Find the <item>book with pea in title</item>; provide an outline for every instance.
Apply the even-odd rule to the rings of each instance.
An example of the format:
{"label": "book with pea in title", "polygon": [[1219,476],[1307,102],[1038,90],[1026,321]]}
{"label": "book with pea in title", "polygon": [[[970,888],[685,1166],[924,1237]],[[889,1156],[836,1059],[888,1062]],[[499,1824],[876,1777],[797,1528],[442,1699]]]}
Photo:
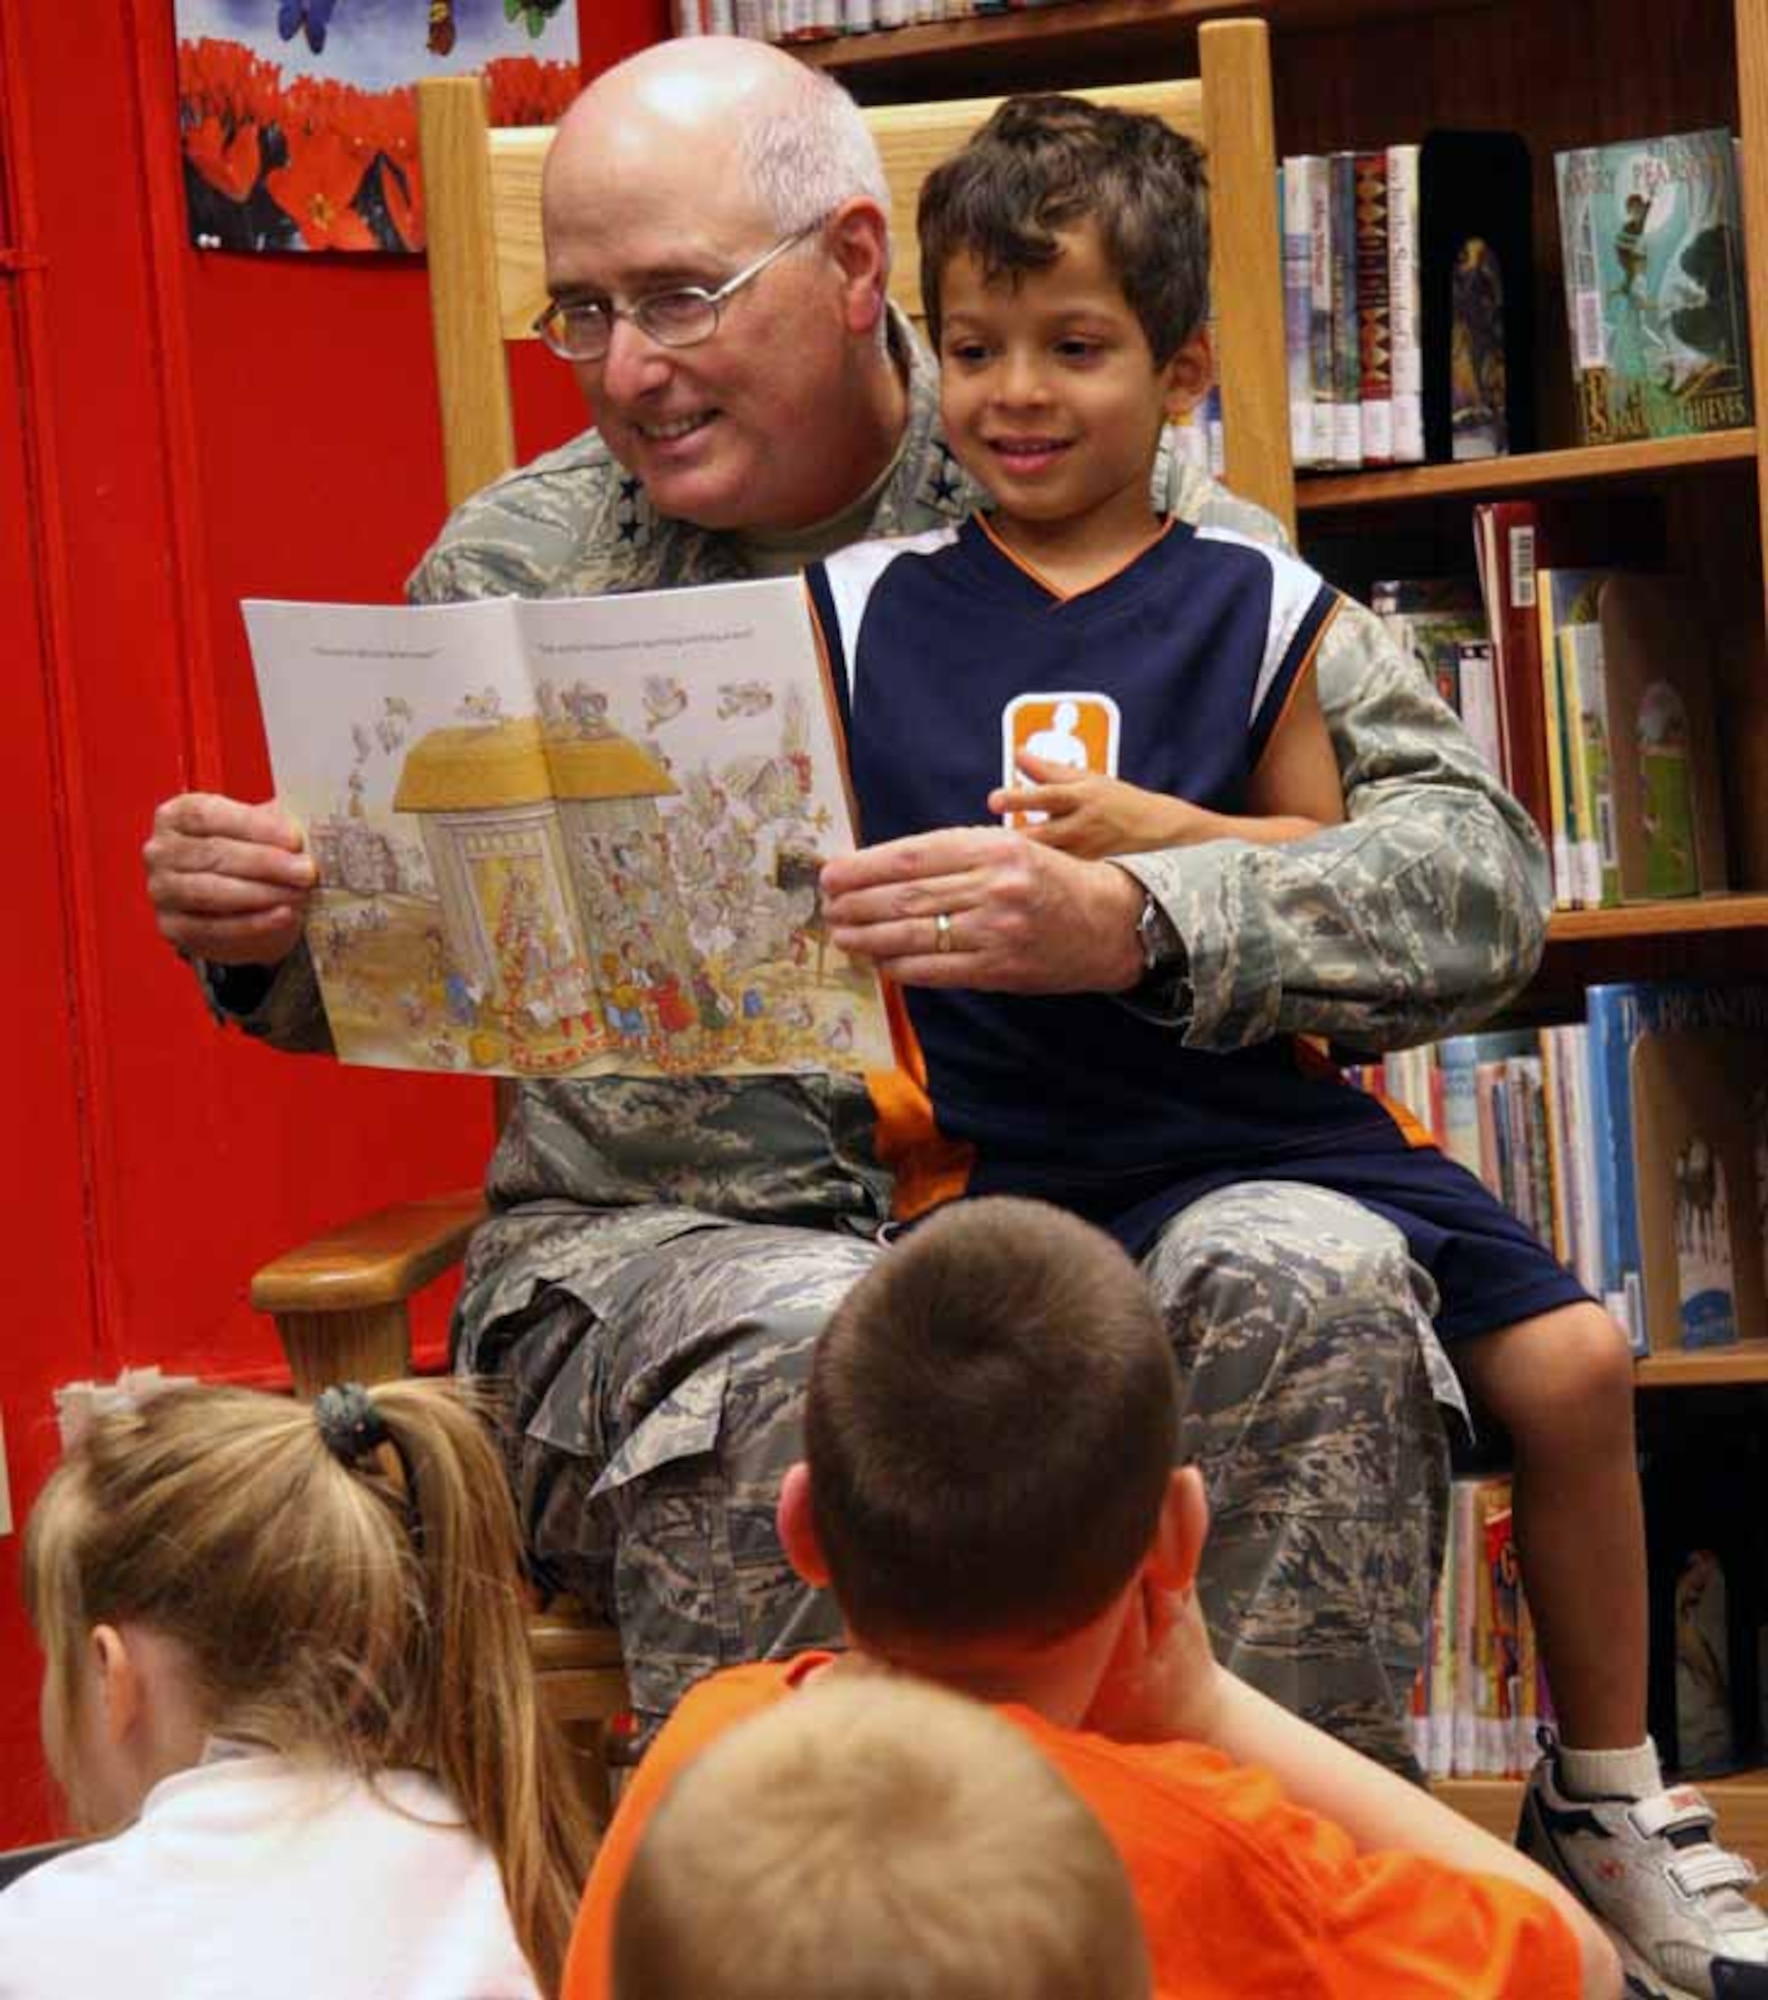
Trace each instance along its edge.
{"label": "book with pea in title", "polygon": [[1573,366],[1583,443],[1594,444],[1726,429],[1753,421],[1740,205],[1735,146],[1729,131],[1717,129],[1569,150],[1555,160]]}

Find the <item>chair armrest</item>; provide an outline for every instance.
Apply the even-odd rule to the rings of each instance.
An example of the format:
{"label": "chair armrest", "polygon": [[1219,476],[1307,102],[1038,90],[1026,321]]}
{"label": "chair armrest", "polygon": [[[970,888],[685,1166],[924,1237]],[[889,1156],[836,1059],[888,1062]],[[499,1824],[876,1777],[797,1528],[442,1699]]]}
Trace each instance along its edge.
{"label": "chair armrest", "polygon": [[477,1189],[389,1207],[354,1221],[272,1261],[254,1276],[249,1292],[253,1306],[273,1316],[299,1394],[310,1397],[332,1381],[384,1381],[410,1373],[409,1298],[460,1259],[470,1235],[487,1212]]}

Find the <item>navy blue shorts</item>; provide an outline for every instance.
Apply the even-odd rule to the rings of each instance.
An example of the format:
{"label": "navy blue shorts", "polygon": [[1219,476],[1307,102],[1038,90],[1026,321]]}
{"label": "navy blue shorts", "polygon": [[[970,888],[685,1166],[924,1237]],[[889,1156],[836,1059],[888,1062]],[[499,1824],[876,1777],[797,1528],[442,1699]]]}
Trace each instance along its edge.
{"label": "navy blue shorts", "polygon": [[1412,1259],[1429,1273],[1441,1298],[1435,1328],[1446,1343],[1499,1329],[1566,1306],[1591,1302],[1589,1293],[1551,1251],[1472,1174],[1433,1146],[1383,1147],[1322,1157],[1301,1155],[1273,1160],[1256,1169],[1216,1169],[1153,1186],[1050,1190],[1047,1196],[1110,1231],[1133,1255],[1142,1256],[1168,1221],[1205,1196],[1245,1182],[1296,1182],[1344,1195],[1391,1222],[1405,1237]]}

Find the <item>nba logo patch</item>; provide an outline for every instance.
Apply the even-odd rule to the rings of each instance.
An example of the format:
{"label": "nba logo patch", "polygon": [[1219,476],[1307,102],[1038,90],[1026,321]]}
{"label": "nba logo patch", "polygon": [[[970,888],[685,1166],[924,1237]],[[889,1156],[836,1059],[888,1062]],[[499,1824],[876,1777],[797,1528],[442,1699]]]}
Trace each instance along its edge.
{"label": "nba logo patch", "polygon": [[[1114,777],[1118,768],[1120,712],[1115,699],[1100,693],[1062,692],[1020,694],[1004,708],[1002,720],[1003,754],[1002,784],[1010,790],[1031,782],[1019,768],[1019,758],[1025,754],[1069,769],[1076,777],[1087,770]],[[1034,824],[1047,816],[1041,813],[1009,814],[1003,822],[1009,826]]]}

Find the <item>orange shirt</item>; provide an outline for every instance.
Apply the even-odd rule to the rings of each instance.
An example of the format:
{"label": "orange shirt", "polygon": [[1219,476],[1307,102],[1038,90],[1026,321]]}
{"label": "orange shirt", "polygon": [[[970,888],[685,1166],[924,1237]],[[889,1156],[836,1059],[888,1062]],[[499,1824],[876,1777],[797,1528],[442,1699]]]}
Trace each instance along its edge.
{"label": "orange shirt", "polygon": [[[1134,1746],[1055,1726],[1027,1709],[1007,1705],[1001,1712],[1030,1736],[1099,1819],[1126,1865],[1141,1911],[1161,1994],[1204,2000],[1262,1994],[1422,2000],[1575,2000],[1581,1986],[1577,1941],[1550,1906],[1507,1879],[1458,1873],[1431,1859],[1399,1853],[1358,1854],[1347,1832],[1286,1800],[1273,1776],[1191,1743]],[[610,1993],[613,1916],[630,1859],[646,1822],[679,1768],[734,1723],[781,1700],[831,1655],[812,1652],[789,1662],[742,1666],[713,1674],[686,1697],[642,1760],[597,1855],[570,1947],[561,2000],[605,2000]]]}

